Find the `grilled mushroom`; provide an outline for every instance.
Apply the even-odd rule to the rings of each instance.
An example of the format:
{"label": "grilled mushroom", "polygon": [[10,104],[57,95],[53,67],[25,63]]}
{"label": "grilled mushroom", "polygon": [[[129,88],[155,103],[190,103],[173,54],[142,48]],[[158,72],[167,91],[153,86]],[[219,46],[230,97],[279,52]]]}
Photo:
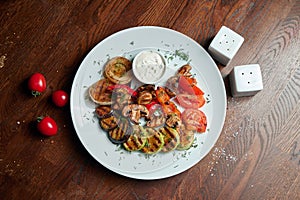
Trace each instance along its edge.
{"label": "grilled mushroom", "polygon": [[150,103],[152,100],[152,94],[148,91],[143,91],[139,93],[138,94],[137,103],[141,105],[145,105]]}
{"label": "grilled mushroom", "polygon": [[180,118],[181,117],[179,117],[175,114],[170,114],[167,116],[166,125],[172,128],[176,128],[180,126],[181,126],[182,122]]}
{"label": "grilled mushroom", "polygon": [[184,65],[178,70],[178,75],[182,75],[187,77],[191,77],[192,75],[190,72],[190,70],[193,68],[188,64]]}
{"label": "grilled mushroom", "polygon": [[155,85],[153,84],[146,84],[139,86],[136,90],[137,93],[144,92],[142,91],[147,91],[151,93],[153,93],[155,90]]}
{"label": "grilled mushroom", "polygon": [[149,112],[147,108],[143,105],[135,104],[131,104],[126,106],[125,106],[122,111],[123,116],[128,117],[133,123],[138,124],[141,117],[145,117],[148,118],[149,114]]}

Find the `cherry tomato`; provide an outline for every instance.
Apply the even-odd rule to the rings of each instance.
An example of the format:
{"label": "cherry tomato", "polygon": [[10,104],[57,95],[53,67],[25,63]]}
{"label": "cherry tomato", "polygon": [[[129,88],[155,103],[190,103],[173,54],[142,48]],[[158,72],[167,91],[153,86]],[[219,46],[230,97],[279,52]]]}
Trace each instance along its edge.
{"label": "cherry tomato", "polygon": [[28,87],[30,91],[31,89],[32,95],[37,96],[39,95],[46,90],[46,80],[44,76],[40,73],[35,73],[31,75],[28,81]]}
{"label": "cherry tomato", "polygon": [[59,107],[63,107],[64,106],[68,103],[69,97],[69,96],[65,91],[61,90],[56,90],[58,91],[53,92],[52,96],[52,100],[55,105]]}
{"label": "cherry tomato", "polygon": [[207,119],[205,114],[201,111],[197,109],[195,109],[189,108],[191,109],[186,109],[182,114],[182,120],[183,122],[189,130],[195,130],[198,132],[202,133],[206,131],[207,123]]}
{"label": "cherry tomato", "polygon": [[48,116],[44,117],[42,117],[38,118],[38,122],[37,127],[38,131],[43,135],[48,136],[52,136],[57,134],[58,128],[56,123],[54,119]]}
{"label": "cherry tomato", "polygon": [[185,108],[192,108],[197,109],[201,107],[205,104],[205,99],[203,95],[199,95],[185,94],[179,94],[176,96],[177,102],[178,100],[179,105]]}

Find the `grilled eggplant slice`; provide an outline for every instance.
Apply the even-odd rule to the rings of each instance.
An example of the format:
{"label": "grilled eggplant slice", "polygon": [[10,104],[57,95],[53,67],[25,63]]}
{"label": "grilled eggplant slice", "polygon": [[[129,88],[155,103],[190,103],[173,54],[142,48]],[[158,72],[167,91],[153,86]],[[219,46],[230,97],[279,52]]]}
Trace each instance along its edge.
{"label": "grilled eggplant slice", "polygon": [[186,150],[190,148],[194,141],[195,136],[193,135],[195,135],[195,131],[189,130],[186,129],[184,125],[182,125],[176,130],[179,132],[180,138],[180,143],[177,147],[176,149],[179,150]]}
{"label": "grilled eggplant slice", "polygon": [[147,154],[154,154],[160,152],[164,145],[164,142],[163,135],[154,129],[149,127],[147,127],[145,128],[146,138],[147,136],[146,142],[144,146],[141,150],[143,152]]}
{"label": "grilled eggplant slice", "polygon": [[95,111],[96,115],[101,119],[106,118],[110,116],[111,116],[111,115],[113,111],[111,107],[112,106],[106,105],[101,105],[99,106],[95,109]]}
{"label": "grilled eggplant slice", "polygon": [[133,134],[131,134],[125,143],[123,143],[124,148],[129,151],[137,151],[143,148],[146,143],[147,138],[145,136],[144,130],[142,126],[137,125],[133,125],[132,127],[133,131]]}
{"label": "grilled eggplant slice", "polygon": [[130,136],[132,132],[132,128],[129,121],[125,118],[121,118],[117,123],[118,124],[116,128],[113,129],[108,131],[108,136],[112,143],[118,144],[126,142],[129,137]]}
{"label": "grilled eggplant slice", "polygon": [[117,127],[118,123],[117,125],[118,120],[116,116],[115,115],[111,115],[111,116],[101,119],[100,120],[100,125],[103,130],[108,131],[113,129]]}
{"label": "grilled eggplant slice", "polygon": [[163,152],[168,152],[174,150],[179,145],[180,141],[180,137],[178,132],[174,129],[167,126],[160,128],[159,131],[163,136],[164,141],[164,145],[162,149]]}

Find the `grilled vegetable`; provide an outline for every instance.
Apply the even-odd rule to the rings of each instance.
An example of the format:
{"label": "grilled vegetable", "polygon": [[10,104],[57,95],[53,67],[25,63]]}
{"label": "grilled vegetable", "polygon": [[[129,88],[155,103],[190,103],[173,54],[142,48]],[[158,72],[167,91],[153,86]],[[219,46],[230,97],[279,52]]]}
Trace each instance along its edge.
{"label": "grilled vegetable", "polygon": [[[169,78],[166,83],[166,88],[168,88],[168,91],[165,92],[167,92],[169,96],[172,96],[175,94],[175,96],[178,92],[179,94],[178,90],[178,86],[179,76],[173,76]],[[171,93],[171,95],[169,94]]]}
{"label": "grilled vegetable", "polygon": [[175,114],[179,117],[181,117],[181,113],[179,109],[177,107],[175,103],[171,101],[167,101],[166,103],[162,104],[161,103],[163,111],[166,114],[164,115]]}
{"label": "grilled vegetable", "polygon": [[184,125],[182,125],[176,130],[179,132],[180,138],[180,142],[176,149],[179,150],[186,150],[190,148],[193,143],[194,139],[195,131],[189,130],[186,129]]}
{"label": "grilled vegetable", "polygon": [[140,86],[136,89],[137,94],[138,93],[143,92],[143,91],[147,91],[151,93],[155,93],[155,85],[153,84],[144,84]]}
{"label": "grilled vegetable", "polygon": [[191,77],[192,75],[190,71],[191,71],[192,67],[188,64],[185,65],[183,65],[179,70],[178,68],[177,74],[182,76]]}
{"label": "grilled vegetable", "polygon": [[117,127],[118,124],[117,123],[118,120],[116,116],[115,115],[111,115],[111,116],[101,119],[100,120],[100,124],[101,128],[105,130],[106,131],[108,131]]}
{"label": "grilled vegetable", "polygon": [[117,127],[113,129],[108,131],[108,136],[112,143],[118,144],[126,142],[129,137],[130,136],[132,132],[132,128],[129,122],[126,118],[122,118],[120,119],[119,119]]}
{"label": "grilled vegetable", "polygon": [[167,94],[168,94],[170,98],[172,98],[176,96],[176,91],[173,90],[167,87],[166,86],[165,90]]}
{"label": "grilled vegetable", "polygon": [[178,145],[180,141],[179,133],[174,129],[166,126],[161,128],[160,127],[159,131],[163,136],[164,141],[164,145],[162,149],[163,152],[168,152],[174,150]]}
{"label": "grilled vegetable", "polygon": [[132,96],[130,92],[128,92],[128,90],[124,88],[118,88],[114,90],[113,89],[112,98],[112,106],[114,110],[122,110],[124,107],[125,106],[131,103],[132,103]]}
{"label": "grilled vegetable", "polygon": [[190,77],[180,76],[179,79],[178,86],[179,92],[184,94],[199,95],[204,95],[204,93],[198,86],[197,88],[197,83],[195,79]]}
{"label": "grilled vegetable", "polygon": [[207,125],[207,118],[204,112],[201,111],[196,109],[190,109],[192,108],[184,110],[184,111],[182,115],[182,120],[188,130],[195,130],[200,133],[204,133],[206,131]]}
{"label": "grilled vegetable", "polygon": [[147,118],[149,114],[149,112],[145,106],[144,105],[134,104],[130,104],[132,105],[128,105],[123,108],[122,113],[124,117],[129,117],[129,118],[133,123],[138,124],[141,117],[145,117]]}
{"label": "grilled vegetable", "polygon": [[137,96],[137,92],[135,91],[127,85],[121,84],[117,84],[115,85],[110,86],[106,89],[113,91],[113,90],[123,88],[121,89],[126,89],[129,94],[130,92],[130,95],[135,96]]}
{"label": "grilled vegetable", "polygon": [[129,83],[132,79],[133,76],[131,71],[132,65],[131,61],[130,61],[124,57],[114,57],[105,65],[104,70],[104,76],[112,82],[118,84],[125,84]]}
{"label": "grilled vegetable", "polygon": [[172,128],[176,128],[180,126],[182,123],[182,122],[179,116],[176,115],[178,114],[173,113],[171,115],[170,113],[167,117],[166,121],[166,125]]}
{"label": "grilled vegetable", "polygon": [[147,154],[154,154],[160,152],[163,147],[164,143],[163,135],[154,129],[147,127],[149,128],[145,128],[146,137],[146,142],[144,146],[141,150],[143,152]]}
{"label": "grilled vegetable", "polygon": [[202,107],[205,103],[206,102],[204,97],[203,95],[199,95],[183,94],[178,94],[176,97],[178,104],[184,108],[188,108],[197,109]]}
{"label": "grilled vegetable", "polygon": [[164,113],[163,113],[161,105],[159,103],[155,103],[148,107],[149,113],[149,118],[146,124],[149,127],[157,127],[163,125],[166,121],[166,119]]}
{"label": "grilled vegetable", "polygon": [[180,150],[187,150],[192,146],[197,132],[202,133],[206,131],[207,125],[207,119],[205,113],[197,109],[205,104],[204,92],[197,86],[197,81],[191,72],[191,66],[188,64],[184,65],[178,70],[176,74],[168,79],[165,85],[157,86],[153,84],[144,84],[135,89],[130,88],[130,82],[132,79],[132,64],[130,60],[120,56],[110,59],[104,67],[104,78],[93,84],[89,89],[89,94],[91,98],[95,103],[99,104],[95,111],[98,117],[101,128],[105,130],[110,141],[115,144],[121,144],[128,151],[140,151],[146,154],[155,154],[159,152],[169,152],[175,149]]}
{"label": "grilled vegetable", "polygon": [[95,110],[95,112],[100,119],[106,118],[110,116],[111,115],[113,111],[111,107],[112,106],[105,105],[102,105],[98,106]]}
{"label": "grilled vegetable", "polygon": [[156,93],[157,100],[158,100],[160,104],[166,104],[164,103],[169,102],[170,98],[170,97],[167,93],[164,88],[159,86],[158,88],[157,86]]}
{"label": "grilled vegetable", "polygon": [[92,100],[96,103],[100,105],[111,105],[112,102],[111,99],[112,92],[109,90],[107,90],[107,87],[113,85],[109,80],[105,79],[102,79],[98,81],[91,86],[89,88],[89,95]]}
{"label": "grilled vegetable", "polygon": [[152,100],[153,98],[151,93],[147,91],[143,91],[143,92],[138,93],[137,103],[141,105],[145,105],[149,104]]}
{"label": "grilled vegetable", "polygon": [[146,145],[146,140],[147,140],[145,136],[145,131],[142,126],[137,125],[133,125],[132,127],[133,131],[133,134],[131,134],[125,143],[123,143],[124,148],[129,151],[137,151],[144,147],[145,143]]}

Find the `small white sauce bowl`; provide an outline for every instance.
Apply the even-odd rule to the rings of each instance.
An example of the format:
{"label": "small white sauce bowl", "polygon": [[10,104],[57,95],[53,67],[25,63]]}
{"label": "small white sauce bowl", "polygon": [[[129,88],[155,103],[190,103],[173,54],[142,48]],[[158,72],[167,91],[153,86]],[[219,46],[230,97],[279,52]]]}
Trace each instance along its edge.
{"label": "small white sauce bowl", "polygon": [[145,84],[154,84],[160,82],[166,71],[166,62],[163,56],[159,53],[155,51],[149,50],[146,50],[139,52],[135,57],[133,61],[132,66],[133,73],[137,80]]}

